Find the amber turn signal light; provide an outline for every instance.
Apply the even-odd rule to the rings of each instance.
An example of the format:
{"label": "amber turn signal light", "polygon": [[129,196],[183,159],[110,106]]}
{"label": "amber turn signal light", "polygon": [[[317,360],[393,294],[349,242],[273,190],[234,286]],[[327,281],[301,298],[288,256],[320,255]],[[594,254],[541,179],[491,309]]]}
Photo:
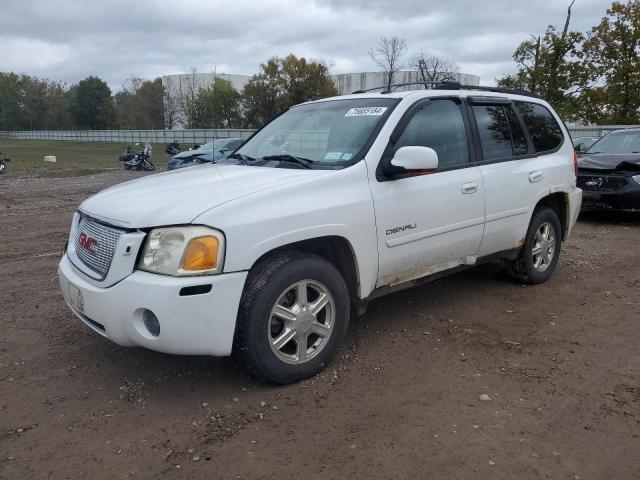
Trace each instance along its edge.
{"label": "amber turn signal light", "polygon": [[219,243],[217,238],[212,236],[204,236],[191,239],[185,250],[182,263],[182,269],[185,271],[197,271],[216,270],[218,263],[218,251]]}

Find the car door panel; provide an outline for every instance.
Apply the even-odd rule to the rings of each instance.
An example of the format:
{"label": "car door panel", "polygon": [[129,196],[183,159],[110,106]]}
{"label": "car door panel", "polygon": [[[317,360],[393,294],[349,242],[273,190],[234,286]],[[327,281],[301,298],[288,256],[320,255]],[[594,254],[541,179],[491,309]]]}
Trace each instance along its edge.
{"label": "car door panel", "polygon": [[[482,178],[478,167],[465,168],[378,184],[374,192],[380,261],[378,286],[396,284],[460,265],[474,262],[482,237],[484,225],[484,211],[482,185]],[[466,183],[474,183],[479,186],[474,194],[463,194],[460,186]]]}

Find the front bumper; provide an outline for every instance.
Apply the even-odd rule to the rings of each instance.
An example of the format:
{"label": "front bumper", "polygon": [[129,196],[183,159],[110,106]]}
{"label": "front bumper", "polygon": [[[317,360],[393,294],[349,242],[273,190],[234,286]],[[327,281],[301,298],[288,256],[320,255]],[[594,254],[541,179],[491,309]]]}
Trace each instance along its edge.
{"label": "front bumper", "polygon": [[585,191],[583,195],[582,211],[588,211],[608,210],[615,211],[640,212],[640,185],[638,188],[617,192],[601,192]]}
{"label": "front bumper", "polygon": [[[66,302],[74,313],[92,330],[122,346],[140,346],[156,351],[174,354],[228,356],[231,352],[238,308],[247,272],[238,272],[204,277],[172,277],[136,271],[119,282],[107,288],[102,288],[87,281],[64,254],[58,269],[60,285]],[[160,322],[160,334],[154,337],[144,325],[143,314],[145,309],[152,311]],[[184,296],[180,296],[181,288],[210,284],[212,289],[208,293]]]}

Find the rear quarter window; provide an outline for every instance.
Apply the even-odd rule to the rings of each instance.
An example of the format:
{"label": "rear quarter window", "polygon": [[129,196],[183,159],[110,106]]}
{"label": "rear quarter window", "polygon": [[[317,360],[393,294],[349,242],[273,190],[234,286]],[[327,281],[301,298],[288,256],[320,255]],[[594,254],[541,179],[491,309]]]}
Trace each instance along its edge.
{"label": "rear quarter window", "polygon": [[514,102],[521,115],[532,139],[536,152],[543,152],[555,150],[563,143],[563,136],[561,128],[555,118],[545,106],[539,104],[528,102]]}

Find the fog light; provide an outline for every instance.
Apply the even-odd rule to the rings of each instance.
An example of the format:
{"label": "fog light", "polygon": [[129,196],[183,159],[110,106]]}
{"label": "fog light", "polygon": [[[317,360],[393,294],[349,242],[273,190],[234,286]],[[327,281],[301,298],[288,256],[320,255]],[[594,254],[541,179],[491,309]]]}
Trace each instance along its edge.
{"label": "fog light", "polygon": [[160,331],[160,325],[158,320],[156,316],[152,311],[145,309],[143,312],[143,321],[145,326],[151,335],[158,338]]}

